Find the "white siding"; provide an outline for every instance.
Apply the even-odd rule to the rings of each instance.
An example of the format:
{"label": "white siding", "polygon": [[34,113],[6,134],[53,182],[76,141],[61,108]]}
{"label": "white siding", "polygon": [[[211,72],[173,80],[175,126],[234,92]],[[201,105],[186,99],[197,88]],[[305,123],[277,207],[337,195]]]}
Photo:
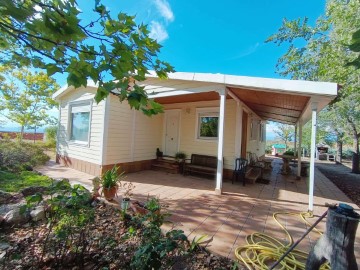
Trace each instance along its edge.
{"label": "white siding", "polygon": [[119,163],[123,163],[143,160],[147,160],[156,158],[156,148],[161,148],[162,120],[163,116],[159,115],[150,117],[145,116],[141,111],[131,110],[127,102],[120,103],[117,97],[112,95],[110,99],[108,111],[108,122],[106,146],[104,145],[104,165]]}
{"label": "white siding", "polygon": [[[190,159],[191,154],[217,155],[217,141],[197,140],[196,135],[197,130],[196,123],[197,116],[196,111],[197,108],[215,107],[219,107],[219,101],[208,101],[204,102],[200,102],[171,104],[165,105],[165,109],[181,109],[180,138],[179,150],[186,152]],[[228,99],[226,103],[224,135],[224,168],[229,169],[233,169],[235,156],[235,132],[236,110],[236,101]]]}
{"label": "white siding", "polygon": [[59,102],[60,104],[60,118],[58,138],[58,147],[57,152],[61,155],[97,164],[101,164],[101,153],[102,135],[104,115],[104,108],[105,100],[97,104],[94,100],[92,106],[90,124],[90,136],[89,145],[79,145],[69,142],[69,102],[85,100],[93,100],[95,93],[96,90],[92,88],[85,88],[83,87],[72,91],[62,97]]}

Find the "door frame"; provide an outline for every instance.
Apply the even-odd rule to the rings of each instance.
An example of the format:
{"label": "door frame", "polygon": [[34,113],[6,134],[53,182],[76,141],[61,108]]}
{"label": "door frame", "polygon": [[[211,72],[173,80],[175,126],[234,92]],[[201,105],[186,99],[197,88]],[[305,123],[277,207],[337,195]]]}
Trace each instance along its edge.
{"label": "door frame", "polygon": [[179,151],[180,142],[180,138],[181,132],[180,133],[181,121],[181,109],[167,109],[169,110],[164,110],[164,116],[163,127],[162,146],[162,150],[164,153],[165,156],[166,154],[166,127],[168,115],[168,113],[175,112],[178,114],[178,129],[177,136],[178,138],[177,143],[177,147],[176,151]]}
{"label": "door frame", "polygon": [[248,126],[249,114],[244,109],[242,113],[242,118],[241,139],[241,144],[240,157],[247,159],[247,149],[248,131]]}

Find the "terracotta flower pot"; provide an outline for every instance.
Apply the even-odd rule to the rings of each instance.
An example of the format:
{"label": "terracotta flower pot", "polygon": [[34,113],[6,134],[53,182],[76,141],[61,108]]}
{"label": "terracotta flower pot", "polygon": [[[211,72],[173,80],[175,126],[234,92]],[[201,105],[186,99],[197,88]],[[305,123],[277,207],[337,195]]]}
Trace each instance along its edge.
{"label": "terracotta flower pot", "polygon": [[113,186],[115,187],[107,188],[103,188],[103,192],[105,199],[109,201],[113,200],[116,195],[118,188],[117,186]]}

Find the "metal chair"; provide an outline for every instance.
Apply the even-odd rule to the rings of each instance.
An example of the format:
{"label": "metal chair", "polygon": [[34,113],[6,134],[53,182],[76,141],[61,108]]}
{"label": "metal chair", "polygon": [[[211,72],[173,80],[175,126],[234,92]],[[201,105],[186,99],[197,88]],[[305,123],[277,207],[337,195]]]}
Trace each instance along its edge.
{"label": "metal chair", "polygon": [[245,178],[246,170],[248,162],[246,159],[242,158],[236,158],[235,161],[235,168],[233,172],[232,183],[233,185],[234,181],[234,177],[237,182],[239,175],[241,180],[242,178],[243,183],[243,186],[245,186]]}

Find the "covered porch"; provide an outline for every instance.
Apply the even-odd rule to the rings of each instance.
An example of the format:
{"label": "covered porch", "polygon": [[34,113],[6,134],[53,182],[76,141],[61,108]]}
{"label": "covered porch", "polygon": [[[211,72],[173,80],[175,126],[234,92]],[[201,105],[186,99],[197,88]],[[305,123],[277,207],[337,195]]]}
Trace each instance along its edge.
{"label": "covered porch", "polygon": [[[302,126],[311,119],[312,125],[312,149],[315,149],[316,127],[317,113],[336,97],[338,84],[332,83],[261,78],[214,74],[188,73],[169,74],[169,80],[163,81],[151,76],[143,84],[146,90],[151,93],[149,97],[163,105],[165,109],[164,134],[164,145],[166,151],[166,144],[169,139],[173,142],[179,142],[188,146],[189,142],[193,143],[192,150],[200,154],[207,154],[202,152],[211,148],[213,155],[217,155],[217,168],[215,186],[215,193],[221,195],[224,191],[223,184],[225,173],[228,177],[234,168],[234,160],[239,157],[248,158],[247,153],[251,152],[263,157],[265,153],[265,123],[269,120],[294,125],[299,138],[297,151],[298,165],[296,175],[300,179],[301,169],[301,146]],[[214,111],[218,113],[218,131],[214,146],[210,144],[199,147],[195,144],[202,138],[196,135],[196,129],[200,120],[199,116],[202,111],[206,111],[207,115],[213,115]],[[185,140],[179,134],[168,136],[166,128],[168,124],[166,119],[174,116],[167,117],[167,111],[177,111],[179,118],[183,115],[193,117],[196,124],[186,126],[188,133],[192,133],[195,125],[195,136]],[[310,168],[310,180],[308,188],[308,210],[313,211],[314,205],[313,199],[314,187],[314,157],[315,151],[311,151]],[[204,109],[215,105],[218,110],[208,111]],[[172,148],[179,150],[179,143]],[[196,115],[191,111],[196,110]],[[170,126],[175,126],[173,121]]]}

